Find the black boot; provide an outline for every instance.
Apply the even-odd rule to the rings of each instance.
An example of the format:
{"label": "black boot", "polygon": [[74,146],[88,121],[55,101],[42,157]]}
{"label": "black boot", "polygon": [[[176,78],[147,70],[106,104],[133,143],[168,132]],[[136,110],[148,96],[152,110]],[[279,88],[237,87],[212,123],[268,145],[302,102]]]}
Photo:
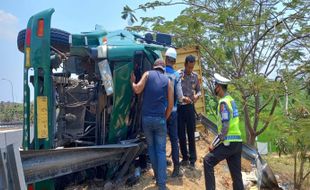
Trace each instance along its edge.
{"label": "black boot", "polygon": [[182,177],[183,175],[180,169],[180,166],[175,166],[171,175],[171,177],[175,178],[176,177]]}

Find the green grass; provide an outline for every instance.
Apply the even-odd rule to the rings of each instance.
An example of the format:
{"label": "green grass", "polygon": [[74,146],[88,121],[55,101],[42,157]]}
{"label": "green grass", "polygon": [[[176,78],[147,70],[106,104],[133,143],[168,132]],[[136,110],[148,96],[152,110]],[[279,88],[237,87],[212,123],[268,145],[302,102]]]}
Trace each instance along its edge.
{"label": "green grass", "polygon": [[[274,139],[281,136],[281,132],[274,127],[273,127],[271,123],[267,128],[262,134],[257,137],[257,141],[260,142],[266,142],[268,143],[268,147],[269,151],[275,152],[276,150],[275,144],[274,143]],[[245,143],[246,141],[246,134],[245,130],[244,121],[241,120],[240,123],[240,127],[242,135],[242,138]],[[259,126],[260,129],[263,126]]]}

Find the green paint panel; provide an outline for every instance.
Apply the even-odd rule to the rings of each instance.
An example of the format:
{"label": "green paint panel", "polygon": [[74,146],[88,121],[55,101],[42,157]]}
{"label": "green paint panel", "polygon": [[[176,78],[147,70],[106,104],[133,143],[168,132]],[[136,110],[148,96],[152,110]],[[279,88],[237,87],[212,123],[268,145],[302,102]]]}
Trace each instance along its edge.
{"label": "green paint panel", "polygon": [[[130,106],[132,95],[132,91],[130,83],[130,75],[133,68],[132,62],[115,62],[115,68],[113,74],[114,91],[113,104],[113,109],[111,118],[111,122],[109,128],[109,132],[108,143],[115,143],[120,140],[124,140],[127,136],[127,125],[126,121],[128,120],[129,116]],[[123,95],[126,94],[126,96]]]}
{"label": "green paint panel", "polygon": [[[34,139],[34,143],[35,149],[44,148],[51,148],[52,140],[51,142],[53,132],[52,115],[52,111],[53,107],[52,102],[52,84],[50,64],[50,31],[51,17],[55,9],[48,9],[37,14],[31,17],[28,23],[27,30],[31,30],[30,53],[30,59],[31,65],[34,70],[34,108],[34,133],[35,131]],[[38,105],[36,100],[38,96],[47,96],[48,106],[48,138],[42,139],[38,139],[38,120],[37,115],[38,112],[37,107]],[[37,34],[39,23],[38,25],[39,19],[44,21],[44,34],[41,38]],[[43,78],[44,83],[40,85],[39,76]],[[42,85],[44,85],[43,92],[40,87]],[[27,44],[25,42],[25,49],[27,48]],[[27,87],[24,88],[27,89]]]}
{"label": "green paint panel", "polygon": [[[52,85],[50,63],[50,31],[51,17],[54,12],[54,9],[48,9],[37,14],[31,17],[26,28],[31,31],[31,37],[30,46],[25,43],[25,49],[30,47],[30,66],[34,69],[34,126],[34,139],[33,141],[35,150],[41,148],[47,149],[51,148],[53,131],[52,114],[53,107],[52,100]],[[30,115],[30,95],[28,82],[28,67],[26,67],[26,58],[25,56],[24,69],[25,67],[24,74],[24,112],[26,116],[24,123],[24,129],[23,142],[25,150],[30,148],[30,121],[29,123]],[[38,137],[38,120],[37,116],[38,112],[37,107],[38,105],[36,101],[38,96],[47,96],[48,106],[48,138],[40,139]],[[34,184],[35,189],[54,189],[53,181],[48,180],[38,183]],[[39,20],[43,20],[44,24],[43,36],[38,36],[37,33],[39,24]],[[44,87],[42,91],[40,87],[39,74],[43,79],[44,81],[43,84]]]}

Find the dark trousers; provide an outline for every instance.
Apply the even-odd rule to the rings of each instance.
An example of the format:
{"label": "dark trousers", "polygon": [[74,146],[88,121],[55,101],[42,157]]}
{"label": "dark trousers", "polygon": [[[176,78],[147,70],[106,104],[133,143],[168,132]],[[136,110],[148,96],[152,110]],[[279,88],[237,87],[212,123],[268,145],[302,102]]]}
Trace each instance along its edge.
{"label": "dark trousers", "polygon": [[167,121],[167,127],[169,138],[171,143],[172,159],[173,163],[175,168],[179,166],[179,151],[178,138],[178,134],[177,117],[177,112],[175,111],[173,111]]}
{"label": "dark trousers", "polygon": [[208,154],[204,157],[204,161],[203,162],[204,166],[204,170],[205,184],[206,190],[215,190],[215,185],[214,168],[218,163],[224,159],[226,159],[229,168],[233,183],[233,189],[236,190],[243,190],[244,188],[242,179],[241,168],[241,161],[242,143],[240,142],[231,142],[229,146],[224,146],[226,145],[221,144]]}
{"label": "dark trousers", "polygon": [[[195,138],[195,133],[196,123],[194,105],[192,104],[188,104],[186,105],[179,105],[178,108],[178,132],[180,148],[182,156],[184,161],[189,160],[192,164],[193,162],[194,164],[197,159],[196,153]],[[188,158],[188,153],[186,137],[186,133],[187,133],[189,148],[189,154],[190,156]]]}

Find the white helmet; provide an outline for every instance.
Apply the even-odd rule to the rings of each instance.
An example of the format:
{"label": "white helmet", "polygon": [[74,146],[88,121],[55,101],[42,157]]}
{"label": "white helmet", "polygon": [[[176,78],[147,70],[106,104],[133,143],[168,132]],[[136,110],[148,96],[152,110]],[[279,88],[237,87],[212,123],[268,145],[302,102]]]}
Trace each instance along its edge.
{"label": "white helmet", "polygon": [[165,56],[168,56],[172,58],[176,59],[177,55],[177,53],[175,49],[176,48],[168,48],[165,54]]}
{"label": "white helmet", "polygon": [[215,82],[219,84],[225,85],[229,84],[231,80],[228,79],[224,77],[217,73],[215,73],[214,76]]}

